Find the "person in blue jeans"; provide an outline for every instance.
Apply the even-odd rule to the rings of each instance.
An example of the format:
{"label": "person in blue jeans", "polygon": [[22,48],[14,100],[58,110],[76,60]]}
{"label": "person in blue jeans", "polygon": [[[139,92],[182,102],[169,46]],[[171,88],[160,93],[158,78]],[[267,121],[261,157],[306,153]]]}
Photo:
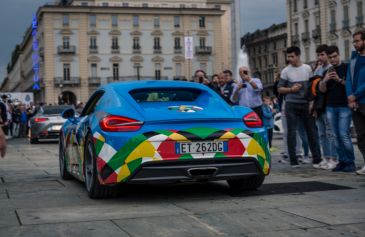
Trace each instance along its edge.
{"label": "person in blue jeans", "polygon": [[348,107],[346,91],[346,77],[348,65],[344,63],[341,63],[338,46],[329,46],[327,49],[327,54],[333,67],[327,70],[324,77],[319,84],[319,88],[322,93],[326,93],[326,113],[331,127],[336,139],[336,149],[339,160],[338,164],[332,167],[332,171],[353,172],[355,171],[355,162],[354,149],[352,143],[350,132],[350,127],[352,116],[351,109]]}

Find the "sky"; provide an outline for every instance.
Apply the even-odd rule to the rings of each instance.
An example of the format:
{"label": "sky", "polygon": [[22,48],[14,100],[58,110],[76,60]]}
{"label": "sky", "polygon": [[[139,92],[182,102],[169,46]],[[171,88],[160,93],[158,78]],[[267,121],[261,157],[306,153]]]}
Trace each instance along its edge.
{"label": "sky", "polygon": [[[6,66],[10,60],[12,52],[16,44],[20,44],[27,28],[31,23],[33,14],[37,11],[38,7],[48,2],[53,2],[53,0],[0,0],[0,32],[2,32],[0,38],[0,80],[1,82],[6,75]],[[258,29],[263,29],[275,24],[279,24],[286,21],[286,0],[241,0],[240,6],[241,8],[241,29],[242,35],[248,32],[253,32]]]}

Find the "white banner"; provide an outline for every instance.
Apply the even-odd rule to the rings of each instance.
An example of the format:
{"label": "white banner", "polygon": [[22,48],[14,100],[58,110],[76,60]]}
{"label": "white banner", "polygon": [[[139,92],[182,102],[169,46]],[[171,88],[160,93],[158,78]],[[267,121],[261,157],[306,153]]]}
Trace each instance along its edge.
{"label": "white banner", "polygon": [[193,53],[194,55],[193,48],[193,37],[191,36],[186,36],[185,38],[184,36],[185,50],[185,59],[193,59]]}

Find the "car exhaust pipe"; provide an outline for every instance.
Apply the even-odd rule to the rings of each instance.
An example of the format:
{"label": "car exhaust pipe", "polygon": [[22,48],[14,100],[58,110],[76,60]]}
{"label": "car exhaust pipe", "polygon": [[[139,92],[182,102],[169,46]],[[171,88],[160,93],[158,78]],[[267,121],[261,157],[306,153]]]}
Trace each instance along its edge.
{"label": "car exhaust pipe", "polygon": [[214,167],[206,167],[202,168],[191,168],[187,170],[188,175],[192,178],[195,179],[199,180],[203,179],[209,179],[216,176],[217,172],[218,172],[218,168]]}

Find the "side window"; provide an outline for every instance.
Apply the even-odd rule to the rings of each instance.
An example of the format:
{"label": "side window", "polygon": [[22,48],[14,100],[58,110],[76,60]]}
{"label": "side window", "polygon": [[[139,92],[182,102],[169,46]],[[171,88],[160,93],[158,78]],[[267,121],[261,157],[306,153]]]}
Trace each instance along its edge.
{"label": "side window", "polygon": [[104,94],[106,92],[102,91],[98,91],[90,98],[82,112],[80,116],[82,117],[90,114],[94,112],[95,108],[98,104],[98,103]]}

